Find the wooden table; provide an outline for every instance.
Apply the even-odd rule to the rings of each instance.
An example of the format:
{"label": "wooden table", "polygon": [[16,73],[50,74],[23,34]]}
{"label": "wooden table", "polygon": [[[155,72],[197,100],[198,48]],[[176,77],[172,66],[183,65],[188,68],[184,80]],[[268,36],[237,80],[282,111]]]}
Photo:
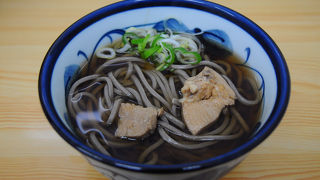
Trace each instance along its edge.
{"label": "wooden table", "polygon": [[[0,179],[104,179],[104,177],[95,170],[70,146],[51,128],[43,113],[39,102],[37,84],[39,70],[43,59],[48,49],[60,33],[79,18],[96,9],[115,1],[81,0],[60,0],[50,1],[32,0],[28,1],[18,0],[0,0]],[[298,179],[303,178],[320,179],[320,54],[320,0],[241,0],[217,0],[216,2],[229,7],[247,16],[263,28],[275,41],[279,46],[287,61],[291,74],[292,87],[290,104],[281,124],[269,138],[259,146],[237,167],[224,178],[227,179]]]}

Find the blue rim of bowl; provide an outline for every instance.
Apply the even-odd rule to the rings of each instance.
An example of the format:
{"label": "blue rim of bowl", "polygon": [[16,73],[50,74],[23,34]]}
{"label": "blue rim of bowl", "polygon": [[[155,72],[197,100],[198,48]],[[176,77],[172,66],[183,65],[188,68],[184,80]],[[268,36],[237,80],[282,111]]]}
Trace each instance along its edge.
{"label": "blue rim of bowl", "polygon": [[[290,78],[288,69],[284,57],[275,43],[259,26],[244,16],[226,7],[211,2],[198,0],[163,0],[159,1],[145,0],[129,0],[112,4],[101,8],[81,18],[64,31],[51,46],[46,55],[42,64],[39,77],[38,86],[39,96],[43,110],[48,120],[60,136],[72,146],[85,155],[100,162],[123,169],[137,172],[152,173],[172,173],[192,171],[211,167],[219,165],[235,159],[244,155],[261,143],[264,139],[270,135],[280,122],[285,112],[289,102],[290,92]],[[222,17],[236,24],[249,33],[253,38],[257,40],[267,53],[270,58],[276,73],[278,90],[275,105],[267,121],[261,129],[255,136],[245,143],[229,152],[206,160],[183,164],[169,165],[145,165],[121,160],[104,155],[88,147],[70,133],[62,122],[54,108],[50,93],[51,75],[57,59],[64,48],[75,36],[85,28],[98,20],[108,16],[128,10],[152,6],[173,6],[190,8],[205,11]]]}

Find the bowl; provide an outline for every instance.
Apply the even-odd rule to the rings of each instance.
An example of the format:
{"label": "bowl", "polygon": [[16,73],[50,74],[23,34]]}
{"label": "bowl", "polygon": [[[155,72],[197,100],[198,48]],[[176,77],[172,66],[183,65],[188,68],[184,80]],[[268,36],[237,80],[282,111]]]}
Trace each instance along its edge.
{"label": "bowl", "polygon": [[[62,33],[53,44],[44,58],[39,77],[39,94],[43,110],[51,125],[64,140],[77,150],[100,172],[111,179],[173,179],[177,180],[188,179],[217,179],[223,176],[243,160],[251,150],[264,141],[278,125],[285,112],[290,97],[290,78],[286,63],[279,49],[272,39],[256,24],[242,15],[226,7],[211,2],[196,0],[164,0],[160,1],[142,0],[130,0],[115,3],[97,10],[81,18]],[[215,45],[225,47],[231,53],[235,54],[243,59],[239,65],[252,71],[259,85],[259,90],[262,95],[262,107],[260,119],[253,134],[245,143],[230,151],[223,154],[206,160],[183,164],[165,165],[152,165],[140,164],[117,159],[100,153],[84,144],[72,131],[68,122],[66,103],[66,92],[70,81],[83,63],[90,61],[94,52],[100,47],[121,37],[121,32],[130,26],[143,27],[153,27],[160,30],[166,26],[179,31],[194,32],[201,32],[204,38]]]}

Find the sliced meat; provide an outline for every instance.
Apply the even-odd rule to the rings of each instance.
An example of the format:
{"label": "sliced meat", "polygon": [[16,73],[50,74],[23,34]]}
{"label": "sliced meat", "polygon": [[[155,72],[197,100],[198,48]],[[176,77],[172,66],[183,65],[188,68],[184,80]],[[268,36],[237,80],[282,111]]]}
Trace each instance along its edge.
{"label": "sliced meat", "polygon": [[118,127],[114,135],[118,137],[139,138],[147,136],[150,132],[153,132],[156,127],[157,121],[157,117],[163,114],[163,109],[157,109],[150,107],[145,108],[141,106],[128,103],[122,103],[119,110],[119,114]]}
{"label": "sliced meat", "polygon": [[234,92],[223,78],[219,74],[209,67],[205,67],[199,74],[186,80],[184,85],[181,91],[183,95],[182,104],[183,117],[187,127],[192,134],[198,134],[201,130],[205,128],[214,122],[218,117],[224,107],[228,105],[233,105],[236,97]]}

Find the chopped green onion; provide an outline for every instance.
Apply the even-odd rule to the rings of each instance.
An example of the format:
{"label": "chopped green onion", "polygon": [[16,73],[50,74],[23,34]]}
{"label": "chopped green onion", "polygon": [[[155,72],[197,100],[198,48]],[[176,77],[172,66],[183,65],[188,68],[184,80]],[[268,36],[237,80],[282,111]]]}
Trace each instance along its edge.
{"label": "chopped green onion", "polygon": [[[173,63],[189,64],[193,65],[199,63],[202,59],[198,52],[189,51],[180,44],[176,49],[172,44],[162,42],[159,45],[159,41],[167,37],[164,32],[160,32],[155,35],[151,37],[151,34],[147,34],[145,37],[139,36],[133,32],[126,32],[122,37],[123,44],[130,43],[131,47],[130,50],[134,52],[139,54],[141,58],[145,59],[152,62],[157,66],[156,69],[162,71],[170,67]],[[164,36],[161,35],[164,34]]]}
{"label": "chopped green onion", "polygon": [[158,66],[157,66],[156,70],[161,71],[162,71],[169,67],[171,65],[164,63],[162,64],[161,64]]}
{"label": "chopped green onion", "polygon": [[190,54],[194,56],[195,57],[195,61],[189,61],[191,62],[186,61],[182,61],[178,59],[177,60],[182,63],[185,64],[190,64],[192,65],[197,64],[202,60],[201,55],[197,52],[195,52],[189,51],[182,47],[177,47],[179,48],[174,48],[174,51],[179,51],[183,54]]}
{"label": "chopped green onion", "polygon": [[138,51],[141,52],[144,50],[150,37],[150,34],[147,34],[147,35],[143,40],[142,42],[138,44]]}
{"label": "chopped green onion", "polygon": [[148,49],[146,49],[141,53],[141,57],[144,59],[146,59],[155,53],[160,49],[161,49],[161,46],[154,46],[156,47],[152,47]]}
{"label": "chopped green onion", "polygon": [[143,42],[144,40],[144,38],[140,38],[136,39],[132,39],[131,42],[133,45],[137,45]]}
{"label": "chopped green onion", "polygon": [[169,54],[170,55],[166,57],[165,62],[169,64],[170,65],[174,63],[175,58],[174,47],[173,49],[172,45],[166,43],[162,43],[164,47],[168,50]]}
{"label": "chopped green onion", "polygon": [[137,39],[135,38],[139,38],[137,34],[130,32],[126,32],[122,37],[122,41],[125,45],[126,44],[128,43],[128,39],[129,37]]}
{"label": "chopped green onion", "polygon": [[173,49],[172,45],[166,43],[162,43],[162,44],[164,47],[169,53],[169,55],[165,58],[165,62],[162,63],[156,67],[156,70],[162,71],[166,69],[172,64],[173,64],[175,60],[174,47]]}
{"label": "chopped green onion", "polygon": [[160,36],[162,34],[156,34],[158,35],[154,36],[154,40],[152,42],[151,47],[154,47],[157,43],[159,40],[164,39],[164,38]]}

